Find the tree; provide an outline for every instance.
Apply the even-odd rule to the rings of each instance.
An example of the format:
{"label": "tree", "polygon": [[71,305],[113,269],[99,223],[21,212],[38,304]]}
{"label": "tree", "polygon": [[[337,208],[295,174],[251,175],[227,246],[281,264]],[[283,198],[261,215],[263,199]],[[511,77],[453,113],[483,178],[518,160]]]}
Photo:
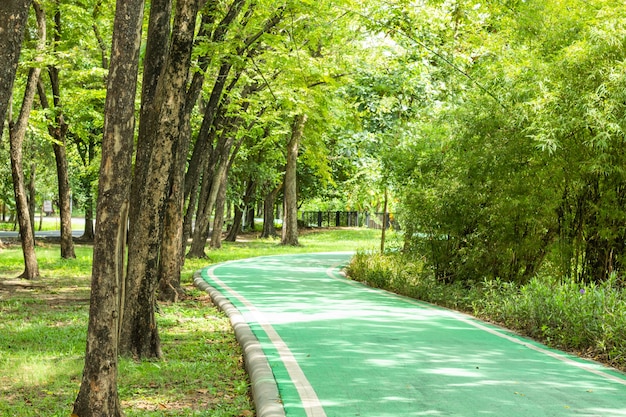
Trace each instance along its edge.
{"label": "tree", "polygon": [[287,162],[285,170],[284,191],[284,217],[281,242],[284,245],[296,246],[299,245],[298,240],[297,209],[297,194],[296,173],[298,152],[299,144],[303,134],[307,118],[306,114],[299,114],[294,117],[290,138],[287,147]]}
{"label": "tree", "polygon": [[[12,174],[17,213],[25,265],[25,270],[21,276],[27,279],[35,279],[40,275],[34,247],[34,229],[31,217],[32,210],[29,210],[29,203],[26,193],[23,171],[23,145],[29,118],[38,84],[41,71],[40,67],[34,66],[29,72],[21,107],[17,121],[9,121],[10,150]],[[40,54],[46,46],[46,25],[45,14],[37,2],[32,2],[36,12],[39,39],[37,45],[37,50]],[[41,55],[35,60],[40,61]]]}
{"label": "tree", "polygon": [[371,10],[368,26],[388,35],[381,44],[393,45],[384,71],[373,71],[367,82],[356,84],[356,90],[375,99],[359,101],[368,115],[363,124],[369,131],[390,121],[384,110],[397,108],[413,116],[400,122],[400,136],[384,138],[391,151],[378,161],[390,172],[392,184],[400,193],[407,250],[414,250],[425,256],[438,279],[468,281],[486,278],[525,282],[539,273],[575,276],[585,280],[604,280],[624,263],[623,200],[623,124],[624,105],[621,99],[622,63],[624,58],[623,19],[611,2],[580,3],[575,1],[553,2],[480,3],[462,2],[425,2],[416,8],[398,4]]}
{"label": "tree", "polygon": [[[51,107],[42,80],[38,81],[38,89],[41,105],[44,109],[53,110],[54,120],[49,122],[48,131],[53,140],[52,146],[54,152],[57,170],[58,196],[60,213],[61,257],[65,259],[71,259],[75,257],[71,224],[72,217],[71,208],[71,192],[66,149],[66,139],[68,127],[61,109],[61,100],[59,70],[55,65],[48,66],[48,72],[52,94],[54,110]],[[61,13],[58,0],[55,5],[53,33],[53,43],[55,51],[61,40]]]}
{"label": "tree", "polygon": [[[204,250],[209,234],[210,217],[214,210],[221,183],[227,179],[229,154],[233,144],[234,136],[217,133],[224,127],[228,127],[233,120],[226,115],[231,96],[239,91],[236,88],[246,69],[260,49],[263,35],[271,31],[282,21],[285,11],[284,6],[271,6],[260,10],[255,5],[251,5],[248,13],[243,16],[241,24],[243,28],[249,28],[249,33],[245,32],[247,36],[235,36],[233,51],[223,57],[219,65],[218,73],[206,107],[187,176],[188,176],[189,191],[200,183],[196,209],[195,203],[188,205],[188,211],[197,209],[192,244],[187,257],[206,257]],[[188,226],[192,220],[189,212],[185,220]],[[209,150],[208,155],[203,159],[204,150]],[[240,89],[245,90],[250,85],[243,85]],[[202,178],[199,182],[199,172],[203,172]],[[253,23],[251,21],[254,16],[258,18]],[[217,137],[217,143],[212,143]]]}
{"label": "tree", "polygon": [[21,50],[23,37],[32,0],[7,0],[0,3],[0,58],[3,63],[0,69],[0,139],[2,139],[7,110],[10,105],[10,100],[13,90],[13,85],[15,78]]}
{"label": "tree", "polygon": [[[146,105],[154,108],[146,110],[140,123],[147,123],[146,134],[139,138],[133,183],[132,208],[130,214],[128,269],[125,291],[126,297],[120,340],[120,351],[124,354],[140,357],[160,357],[161,353],[157,327],[154,313],[158,281],[160,249],[166,205],[170,189],[172,173],[178,168],[175,163],[177,152],[187,153],[180,140],[180,131],[184,123],[183,112],[185,108],[187,78],[190,72],[191,56],[195,30],[196,18],[202,0],[177,1],[170,44],[166,51],[163,68],[153,68],[145,73],[146,78],[153,77],[157,72],[155,95],[150,98],[145,95]],[[150,13],[157,13],[167,21],[169,5],[165,4],[162,9],[156,8]],[[160,36],[160,31],[151,31],[148,36]]]}
{"label": "tree", "polygon": [[131,178],[134,129],[134,107],[143,16],[143,0],[117,0],[113,41],[105,110],[105,119],[97,210],[96,238],[94,244],[94,255],[92,273],[90,309],[85,365],[79,393],[74,404],[73,414],[80,417],[101,416],[122,416],[117,388],[118,336],[123,297],[124,259],[126,255],[126,234],[128,215],[130,186],[127,178]]}

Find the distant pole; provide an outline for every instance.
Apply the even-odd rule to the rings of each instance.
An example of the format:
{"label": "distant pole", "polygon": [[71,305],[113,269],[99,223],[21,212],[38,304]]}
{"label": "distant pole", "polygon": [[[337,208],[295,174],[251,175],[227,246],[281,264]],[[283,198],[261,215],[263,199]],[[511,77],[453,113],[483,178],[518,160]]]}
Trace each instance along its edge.
{"label": "distant pole", "polygon": [[388,198],[388,193],[387,188],[385,185],[384,193],[384,197],[383,216],[382,225],[381,246],[381,254],[384,254],[385,243],[385,239],[387,224],[387,220]]}

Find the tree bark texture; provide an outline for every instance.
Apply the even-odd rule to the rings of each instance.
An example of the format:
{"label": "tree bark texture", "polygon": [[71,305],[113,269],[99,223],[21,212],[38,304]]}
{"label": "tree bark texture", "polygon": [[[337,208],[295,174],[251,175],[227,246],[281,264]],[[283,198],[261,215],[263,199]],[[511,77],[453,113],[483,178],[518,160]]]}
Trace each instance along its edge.
{"label": "tree bark texture", "polygon": [[[10,123],[9,135],[10,139],[10,152],[11,166],[17,215],[19,224],[25,267],[22,277],[29,279],[36,279],[39,275],[39,270],[34,248],[34,227],[31,217],[23,170],[23,146],[29,117],[33,104],[41,71],[40,68],[35,67],[30,70],[18,119],[15,123]],[[42,52],[46,43],[46,27],[45,14],[37,2],[33,3],[36,13],[39,35],[37,50]]]}
{"label": "tree bark texture", "polygon": [[307,118],[303,113],[294,117],[290,139],[287,145],[287,160],[284,183],[284,217],[281,244],[295,246],[299,245],[298,238],[297,215],[297,184],[296,177],[298,150],[300,140],[303,135],[304,128]]}
{"label": "tree bark texture", "polygon": [[[154,297],[156,274],[158,266],[156,258],[157,252],[150,252],[158,249],[159,231],[159,208],[153,199],[146,201],[146,195],[153,191],[149,187],[154,186],[154,177],[148,185],[148,177],[155,168],[151,161],[154,152],[160,153],[157,158],[167,158],[166,143],[157,143],[159,139],[164,142],[166,138],[158,138],[158,83],[165,66],[169,47],[172,0],[157,0],[151,3],[143,75],[140,116],[136,154],[130,198],[127,272],[124,284],[124,310],[122,310],[120,335],[118,347],[120,355],[140,357],[161,357],[160,340],[154,316],[155,301]],[[154,192],[159,192],[158,185]],[[151,234],[155,236],[150,240]]]}
{"label": "tree bark texture", "polygon": [[29,179],[27,196],[28,208],[28,212],[31,226],[33,242],[35,239],[35,221],[36,199],[36,175],[37,165],[33,160],[30,165]]}
{"label": "tree bark texture", "polygon": [[[58,70],[54,67],[50,67],[48,70],[52,87],[54,106],[57,110],[54,122],[50,121],[48,127],[49,133],[55,141],[52,145],[56,163],[57,172],[58,194],[60,221],[61,243],[60,242],[61,256],[64,259],[72,259],[76,257],[75,255],[71,225],[71,191],[69,179],[68,164],[66,154],[66,135],[68,127],[59,108],[60,106],[60,92]],[[50,109],[50,105],[42,82],[40,81],[38,86],[40,101],[43,108]],[[55,17],[55,21],[61,20],[57,13]]]}
{"label": "tree bark texture", "polygon": [[273,238],[277,236],[277,234],[274,222],[274,208],[277,196],[279,192],[282,188],[282,183],[281,183],[265,195],[263,205],[263,228],[261,238],[267,238],[271,237]]}
{"label": "tree bark texture", "polygon": [[12,95],[14,81],[19,60],[24,32],[32,0],[2,0],[0,3],[0,62],[3,62],[0,66],[0,140],[2,138],[7,110],[10,104],[10,99]]}
{"label": "tree bark texture", "polygon": [[224,240],[230,242],[236,242],[237,236],[241,233],[242,229],[243,211],[242,207],[238,205],[235,205],[234,210],[233,221],[231,226],[228,231],[227,235]]}
{"label": "tree bark texture", "polygon": [[[57,170],[61,242],[61,257],[64,259],[72,259],[76,257],[74,248],[71,224],[72,213],[71,212],[71,192],[66,151],[66,136],[68,127],[61,112],[59,71],[57,67],[51,66],[48,70],[53,96],[54,107],[57,109],[55,121],[54,125],[49,125],[49,132],[55,140],[53,147]],[[61,40],[61,14],[57,0],[54,18],[54,33],[55,47]]]}
{"label": "tree bark texture", "polygon": [[96,234],[94,244],[90,308],[85,364],[80,389],[73,408],[73,414],[79,417],[118,417],[122,415],[117,388],[119,322],[124,300],[123,289],[125,248],[128,213],[129,181],[132,171],[132,162],[134,127],[134,103],[136,90],[144,4],[143,0],[117,0],[115,16],[111,65],[108,79],[98,197]]}
{"label": "tree bark texture", "polygon": [[144,140],[138,143],[137,163],[143,169],[137,169],[133,178],[133,209],[131,213],[129,234],[128,269],[126,284],[126,309],[123,316],[120,343],[120,353],[137,357],[161,357],[160,342],[155,318],[156,296],[160,270],[160,259],[166,204],[171,197],[172,174],[179,168],[176,162],[178,152],[188,153],[180,141],[180,132],[184,125],[185,116],[186,90],[191,64],[191,51],[193,46],[196,18],[201,0],[178,0],[176,5],[171,42],[163,70],[158,78],[153,111],[147,110],[148,134]]}
{"label": "tree bark texture", "polygon": [[219,188],[216,197],[215,208],[215,212],[212,232],[210,246],[213,249],[217,249],[221,248],[221,239],[224,221],[224,215],[226,196],[226,192],[228,184],[228,172],[224,172],[223,177],[219,184]]}
{"label": "tree bark texture", "polygon": [[[221,152],[220,158],[225,165],[223,172],[220,165],[219,189],[215,199],[215,212],[211,242],[211,248],[216,249],[221,248],[221,240],[224,221],[224,215],[228,182],[228,176],[236,156],[243,142],[244,138],[240,138],[236,145],[233,147],[236,135],[243,121],[242,117],[229,118],[228,127],[224,132],[228,137]],[[254,88],[246,87],[242,93],[242,97],[247,96]],[[246,101],[241,107],[241,113],[245,112],[249,106],[249,102]]]}
{"label": "tree bark texture", "polygon": [[[92,188],[92,181],[96,178],[92,178],[91,170],[89,170],[90,174],[80,176],[80,186],[85,196],[85,200],[83,206],[85,214],[85,223],[83,233],[80,239],[84,240],[93,241],[95,235],[93,221],[94,202]],[[90,166],[94,160],[95,156],[95,140],[91,138],[84,144],[80,141],[76,142],[78,150],[83,166],[86,168]]]}
{"label": "tree bark texture", "polygon": [[256,187],[256,182],[251,180],[247,182],[246,189],[244,193],[242,204],[235,207],[235,212],[232,226],[225,240],[228,241],[235,242],[238,234],[241,232],[242,226],[243,213],[249,206],[253,200]]}
{"label": "tree bark texture", "polygon": [[[199,71],[195,71],[187,91],[183,123],[180,134],[181,151],[177,153],[171,175],[169,197],[166,204],[160,260],[158,300],[169,302],[176,302],[180,296],[184,295],[184,291],[180,284],[180,274],[185,258],[186,240],[191,232],[191,218],[186,230],[185,202],[188,196],[185,172],[187,164],[187,155],[191,142],[191,114],[200,95],[205,77],[204,73],[210,63],[212,56],[202,56],[198,60]],[[216,17],[217,3],[211,2],[205,8],[196,40],[210,36],[209,30]],[[195,207],[195,199],[198,194],[194,192],[193,197],[194,202],[190,202],[190,206]]]}

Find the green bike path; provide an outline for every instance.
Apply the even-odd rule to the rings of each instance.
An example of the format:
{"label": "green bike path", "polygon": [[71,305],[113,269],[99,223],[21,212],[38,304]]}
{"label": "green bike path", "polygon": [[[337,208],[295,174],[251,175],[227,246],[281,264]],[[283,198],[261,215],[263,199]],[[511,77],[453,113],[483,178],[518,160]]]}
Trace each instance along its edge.
{"label": "green bike path", "polygon": [[[351,253],[318,254],[261,257],[215,265],[200,271],[195,281],[206,282],[213,298],[230,314],[236,329],[251,329],[250,335],[239,337],[252,380],[257,416],[321,417],[498,416],[516,417],[573,416],[626,417],[626,375],[610,368],[563,353],[466,315],[368,287],[345,279],[339,269],[350,261]],[[277,399],[272,394],[272,386],[277,387]]]}

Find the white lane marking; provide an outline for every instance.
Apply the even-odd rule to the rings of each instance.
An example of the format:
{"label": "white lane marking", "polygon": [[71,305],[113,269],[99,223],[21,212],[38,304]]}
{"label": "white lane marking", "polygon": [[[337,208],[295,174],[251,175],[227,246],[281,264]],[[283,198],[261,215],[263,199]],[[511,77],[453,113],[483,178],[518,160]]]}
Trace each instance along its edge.
{"label": "white lane marking", "polygon": [[261,326],[276,349],[301,399],[303,407],[306,413],[307,417],[327,417],[323,407],[313,388],[300,367],[295,357],[286,344],[268,321],[264,317],[262,313],[250,302],[246,298],[230,287],[215,275],[214,270],[224,264],[220,264],[207,269],[207,273],[213,281],[227,291],[240,302],[245,305],[253,319]]}
{"label": "white lane marking", "polygon": [[385,290],[369,287],[346,278],[339,278],[336,273],[336,269],[341,263],[329,267],[326,272],[328,276],[342,282],[352,285],[356,284],[363,289],[390,297],[406,301],[411,304],[432,310],[440,311],[442,314],[460,321],[496,336],[525,347],[563,362],[622,385],[626,385],[626,379],[620,377],[603,371],[597,368],[604,368],[603,366],[592,362],[589,363],[579,362],[571,358],[515,337],[502,333],[495,328],[490,327],[481,323],[471,316],[467,316],[462,313],[430,305],[427,303],[396,294]]}

